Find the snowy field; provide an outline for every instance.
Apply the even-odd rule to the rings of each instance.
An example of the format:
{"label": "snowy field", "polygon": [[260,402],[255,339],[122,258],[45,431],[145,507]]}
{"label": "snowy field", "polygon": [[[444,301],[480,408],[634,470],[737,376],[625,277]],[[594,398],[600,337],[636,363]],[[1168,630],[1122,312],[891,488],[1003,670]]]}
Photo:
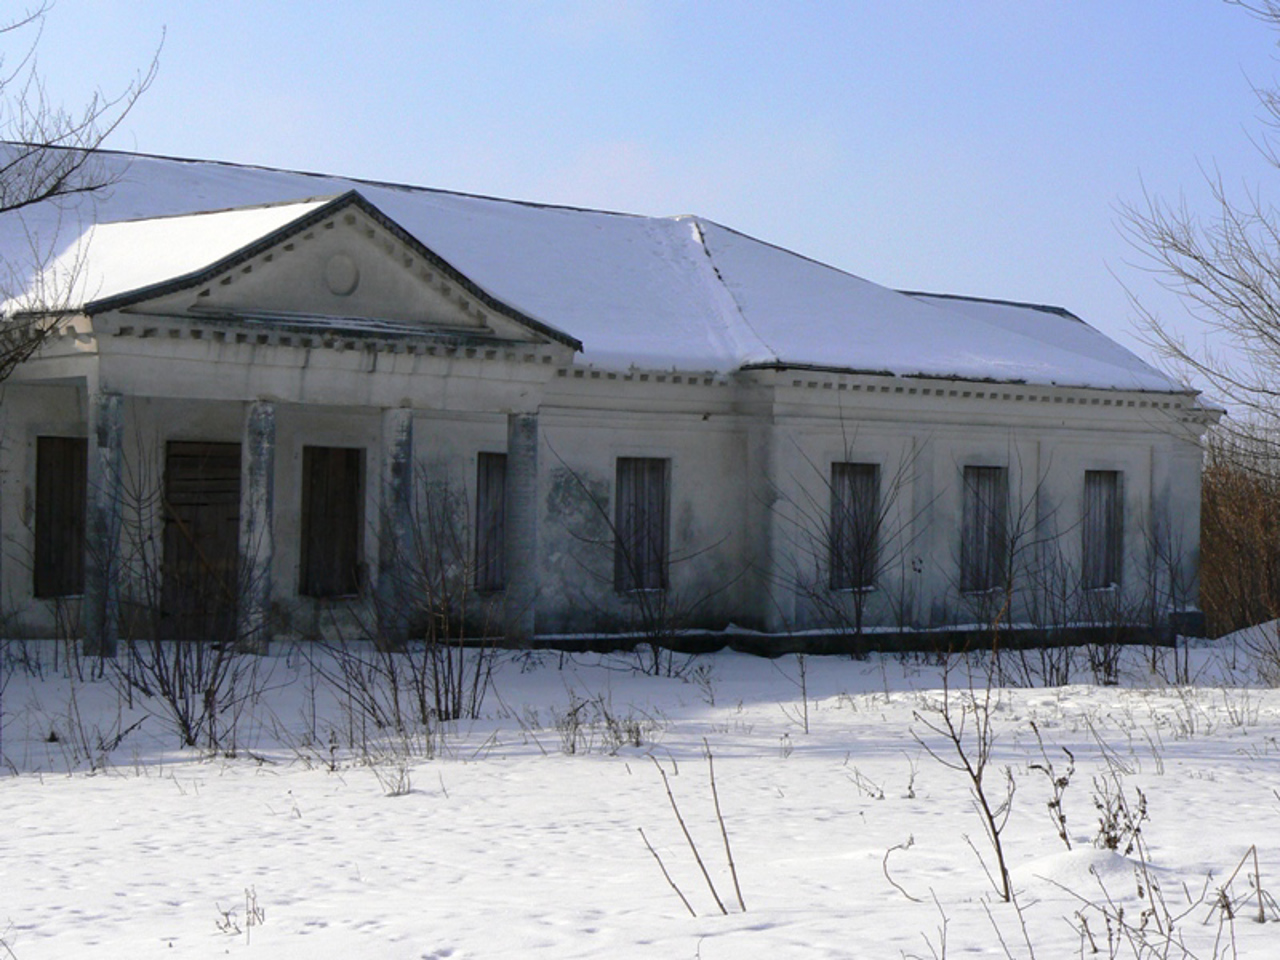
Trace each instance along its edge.
{"label": "snowy field", "polygon": [[[903,957],[1278,957],[1280,946],[1280,692],[1261,683],[1245,650],[1229,642],[1190,650],[1184,665],[1169,651],[1127,650],[1117,686],[1098,686],[1084,652],[1074,653],[1070,686],[1026,686],[1039,664],[1007,654],[996,674],[988,657],[761,658],[725,653],[668,663],[680,676],[647,676],[633,655],[499,654],[479,718],[397,733],[376,729],[353,698],[334,695],[332,658],[282,650],[237,685],[241,701],[220,722],[222,749],[184,748],[162,708],[108,675],[95,681],[42,645],[8,645],[0,781],[0,958],[264,956],[274,958],[652,957],[656,958]],[[1011,875],[1013,902],[1002,899],[999,863],[956,743],[971,763],[988,758],[981,781]]]}

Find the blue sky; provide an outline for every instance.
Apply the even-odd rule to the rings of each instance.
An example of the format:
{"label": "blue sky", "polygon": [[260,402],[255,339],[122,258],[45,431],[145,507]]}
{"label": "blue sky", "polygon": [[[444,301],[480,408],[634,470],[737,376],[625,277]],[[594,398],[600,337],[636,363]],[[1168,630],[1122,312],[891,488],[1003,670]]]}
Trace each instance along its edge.
{"label": "blue sky", "polygon": [[1126,288],[1178,324],[1181,308],[1140,271],[1118,228],[1118,206],[1150,192],[1211,213],[1201,169],[1217,169],[1230,186],[1280,182],[1249,143],[1262,129],[1252,88],[1276,77],[1276,35],[1235,6],[1208,0],[1078,0],[1071,2],[720,2],[620,0],[547,2],[249,2],[59,0],[47,18],[38,56],[52,95],[68,104],[124,86],[165,37],[156,82],[109,144],[120,149],[312,170],[522,199],[660,215],[696,213],[890,286],[1061,304],[1131,347],[1136,345]]}

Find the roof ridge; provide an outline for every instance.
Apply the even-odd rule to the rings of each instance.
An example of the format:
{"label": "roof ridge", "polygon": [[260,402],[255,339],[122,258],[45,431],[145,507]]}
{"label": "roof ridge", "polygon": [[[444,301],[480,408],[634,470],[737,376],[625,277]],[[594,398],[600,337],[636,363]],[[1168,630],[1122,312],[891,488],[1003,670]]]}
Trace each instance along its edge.
{"label": "roof ridge", "polygon": [[893,289],[848,270],[774,242],[762,239],[758,237],[704,216],[693,214],[687,214],[668,218],[674,220],[688,219],[696,221],[700,224],[708,224],[726,232],[758,244],[862,282],[872,284],[887,290]]}
{"label": "roof ridge", "polygon": [[897,290],[897,292],[916,298],[922,297],[1016,307],[1035,310],[1056,315],[1082,323],[1086,322],[1067,309],[1059,306],[1042,304],[999,298],[991,298],[968,295],[909,290]]}
{"label": "roof ridge", "polygon": [[[727,299],[733,314],[747,330],[753,339],[774,357],[780,356],[779,352],[762,336],[748,317],[742,304],[727,283],[706,240],[706,235],[703,226],[704,222],[713,223],[695,215],[685,215],[677,218],[671,218],[672,222],[687,220],[692,226],[693,241],[703,254],[700,273],[709,268],[712,276],[711,283],[719,296],[713,296],[713,301]],[[726,323],[723,333],[731,350],[740,354],[740,363],[750,351],[746,350],[740,336],[735,336],[732,328]]]}
{"label": "roof ridge", "polygon": [[[340,180],[359,185],[416,193],[426,193],[514,205],[535,209],[561,210],[649,220],[661,220],[665,217],[567,204],[558,204],[517,199],[403,182],[273,166],[232,161],[103,148],[98,148],[95,153],[101,155],[195,165],[205,165],[235,169],[276,173],[326,180]],[[72,150],[76,148],[54,145],[42,145],[42,149],[57,150]],[[30,146],[21,142],[0,139],[0,145]]]}

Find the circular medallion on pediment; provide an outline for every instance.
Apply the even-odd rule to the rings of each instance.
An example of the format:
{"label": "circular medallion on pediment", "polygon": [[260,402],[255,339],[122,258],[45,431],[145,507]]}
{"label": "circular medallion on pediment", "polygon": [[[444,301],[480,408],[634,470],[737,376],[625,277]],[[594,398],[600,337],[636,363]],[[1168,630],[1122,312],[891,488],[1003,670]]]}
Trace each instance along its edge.
{"label": "circular medallion on pediment", "polygon": [[336,296],[348,296],[356,290],[360,278],[359,269],[352,257],[343,253],[338,253],[329,258],[324,268],[324,281],[329,291]]}

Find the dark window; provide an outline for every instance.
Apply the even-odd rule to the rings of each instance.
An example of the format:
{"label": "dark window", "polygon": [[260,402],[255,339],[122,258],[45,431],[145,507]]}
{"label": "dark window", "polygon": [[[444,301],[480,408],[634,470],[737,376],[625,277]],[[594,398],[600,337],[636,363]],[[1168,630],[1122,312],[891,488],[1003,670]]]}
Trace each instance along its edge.
{"label": "dark window", "polygon": [[506,455],[501,453],[479,453],[477,468],[475,570],[475,587],[486,592],[505,588],[505,521]]}
{"label": "dark window", "polygon": [[615,543],[615,587],[620,591],[665,589],[667,585],[668,474],[669,460],[653,458],[618,458],[616,480]]}
{"label": "dark window", "polygon": [[1005,467],[966,466],[963,473],[964,485],[961,556],[961,590],[965,592],[987,591],[1005,586],[1007,554],[1008,504],[1008,486],[1007,471]]}
{"label": "dark window", "polygon": [[879,469],[877,465],[865,463],[833,463],[831,471],[830,566],[830,588],[835,589],[867,589],[873,586],[876,572],[879,507]]}
{"label": "dark window", "polygon": [[1084,487],[1082,571],[1083,586],[1087,589],[1105,588],[1119,585],[1122,565],[1123,515],[1120,475],[1119,471],[1086,471]]}
{"label": "dark window", "polygon": [[357,448],[313,447],[303,448],[302,528],[300,594],[314,597],[352,596],[359,593],[360,539],[362,512],[362,450]]}
{"label": "dark window", "polygon": [[35,542],[34,559],[34,596],[45,598],[82,595],[84,583],[85,537],[87,482],[87,442],[84,438],[38,437],[36,447]]}

